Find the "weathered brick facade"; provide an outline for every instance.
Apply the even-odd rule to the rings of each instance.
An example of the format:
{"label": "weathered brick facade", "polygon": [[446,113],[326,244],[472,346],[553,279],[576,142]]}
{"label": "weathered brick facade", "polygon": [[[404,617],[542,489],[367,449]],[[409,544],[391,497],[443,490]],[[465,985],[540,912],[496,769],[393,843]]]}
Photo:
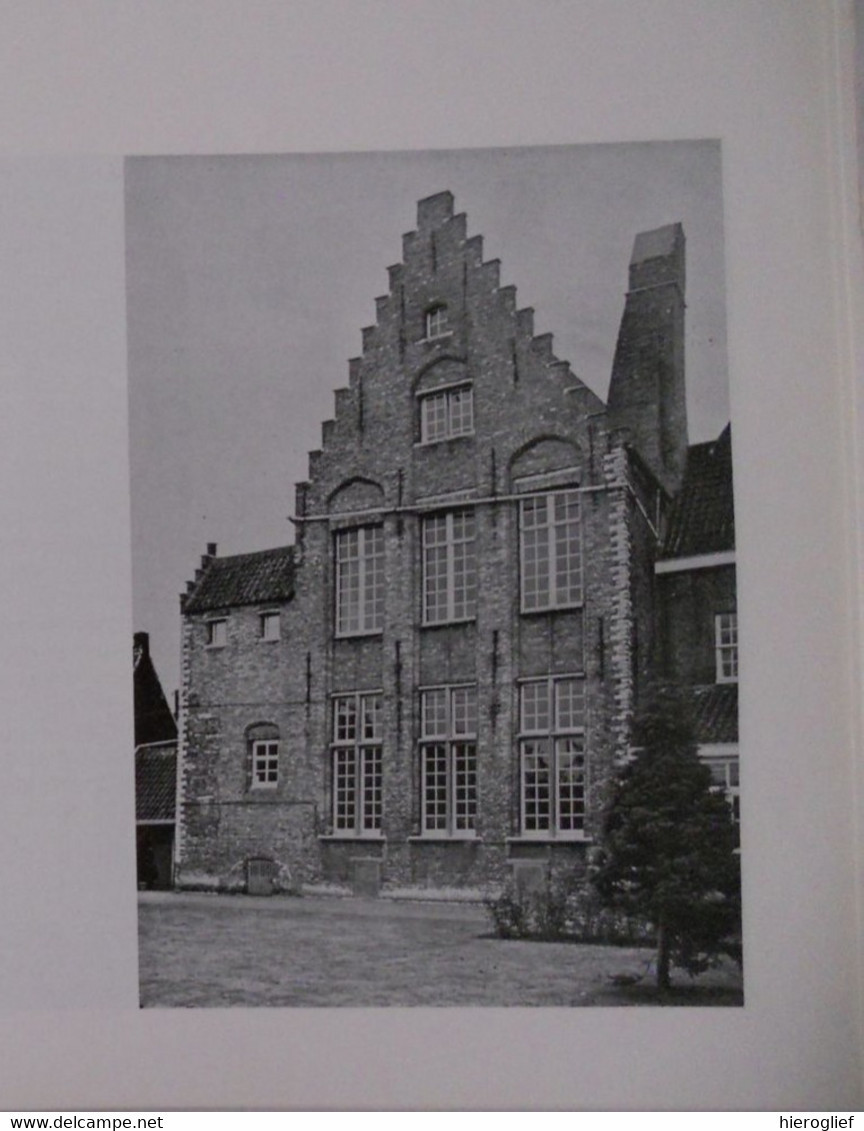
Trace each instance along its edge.
{"label": "weathered brick facade", "polygon": [[481,238],[467,237],[465,215],[455,215],[449,192],[419,202],[417,228],[403,239],[403,262],[389,269],[390,290],[376,301],[377,322],[363,331],[363,354],[349,363],[349,384],[336,392],[335,418],[323,424],[321,448],[310,455],[308,480],[296,487],[295,547],[224,560],[209,552],[182,602],[184,612],[178,884],[242,889],[263,858],[277,889],[328,883],[362,890],[443,887],[483,888],[504,881],[521,860],[579,868],[598,836],[606,783],[629,744],[629,727],[641,683],[657,663],[655,562],[668,501],[681,484],[687,445],[683,357],[684,238],[679,225],[637,237],[608,407],[552,351],[551,335],[533,336],[533,311],[517,309],[515,287],[500,287],[498,261],[483,262]]}

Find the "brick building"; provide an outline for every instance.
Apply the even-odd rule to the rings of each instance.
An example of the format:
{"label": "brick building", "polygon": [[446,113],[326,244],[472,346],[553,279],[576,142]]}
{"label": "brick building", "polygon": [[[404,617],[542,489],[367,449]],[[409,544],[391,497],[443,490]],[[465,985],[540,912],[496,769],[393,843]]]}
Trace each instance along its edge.
{"label": "brick building", "polygon": [[664,542],[655,566],[660,626],[660,668],[667,679],[692,688],[695,704],[696,736],[702,757],[710,767],[717,787],[726,791],[736,823],[739,819],[738,688],[738,640],[731,432],[728,426],[716,441],[690,447],[682,487],[670,508]]}
{"label": "brick building", "polygon": [[688,453],[684,360],[684,233],[677,224],[636,236],[607,405],[553,354],[551,335],[534,336],[532,310],[517,308],[515,287],[500,287],[498,261],[483,262],[481,237],[470,237],[447,192],[419,202],[417,228],[403,238],[403,261],[389,269],[389,292],[376,300],[376,323],[363,331],[363,354],[349,363],[349,386],[336,391],[335,418],[323,424],[321,448],[310,455],[308,480],[296,487],[295,545],[223,559],[212,544],[183,597],[180,802],[177,883],[257,891],[324,883],[362,890],[444,887],[483,888],[521,869],[584,867],[587,849],[598,837],[609,774],[628,749],[631,717],[643,682],[674,661],[679,622],[658,608],[663,592],[675,586],[655,563],[677,556],[668,534],[700,447]]}

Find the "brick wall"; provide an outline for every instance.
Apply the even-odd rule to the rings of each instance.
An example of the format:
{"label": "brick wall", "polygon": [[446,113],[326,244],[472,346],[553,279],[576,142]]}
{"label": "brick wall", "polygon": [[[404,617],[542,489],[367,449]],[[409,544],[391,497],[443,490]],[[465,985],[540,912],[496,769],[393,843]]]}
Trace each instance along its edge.
{"label": "brick wall", "polygon": [[[217,882],[232,887],[248,855],[271,854],[294,882],[350,883],[354,860],[376,857],[385,886],[479,886],[504,881],[514,860],[540,858],[547,866],[583,868],[587,842],[529,842],[521,835],[518,745],[520,678],[577,674],[585,683],[588,796],[587,839],[599,836],[607,783],[616,760],[626,751],[639,670],[653,652],[650,616],[653,552],[649,477],[636,472],[622,435],[609,431],[603,404],[553,352],[551,335],[534,336],[532,312],[517,307],[515,287],[500,287],[498,261],[484,262],[480,237],[467,238],[465,216],[453,214],[453,198],[447,192],[419,203],[417,229],[403,238],[404,262],[389,269],[389,292],[376,300],[376,323],[363,331],[363,354],[348,364],[348,385],[336,391],[334,418],[323,425],[321,447],[310,455],[308,481],[297,487],[297,568],[294,600],[284,606],[282,641],[264,645],[255,636],[258,608],[229,609],[226,647],[206,647],[206,616],[187,617],[184,639],[181,882]],[[477,816],[475,840],[421,837],[420,687],[467,683],[477,687]],[[585,597],[580,607],[526,614],[520,610],[519,499],[525,492],[579,486]],[[379,839],[336,836],[332,821],[331,718],[334,692],[382,692],[383,834]],[[478,586],[477,616],[467,623],[422,627],[422,526],[425,515],[469,507],[475,515]],[[334,534],[371,523],[383,526],[387,608],[381,633],[334,639]],[[421,443],[421,397],[432,391],[469,385],[473,391],[474,433],[433,443]],[[248,788],[247,728],[258,721],[278,726],[282,759],[278,789],[266,793]],[[446,331],[427,338],[427,313],[446,305]]]}
{"label": "brick wall", "polygon": [[657,578],[660,599],[663,667],[670,679],[695,685],[715,683],[716,678],[715,641],[715,615],[736,610],[736,581],[734,564],[719,567],[664,574]]}

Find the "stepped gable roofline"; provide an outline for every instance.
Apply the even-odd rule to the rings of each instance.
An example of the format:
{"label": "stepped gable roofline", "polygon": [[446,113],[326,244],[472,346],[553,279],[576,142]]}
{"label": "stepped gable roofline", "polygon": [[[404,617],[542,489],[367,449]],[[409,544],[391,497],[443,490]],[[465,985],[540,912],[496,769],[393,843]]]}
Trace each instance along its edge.
{"label": "stepped gable roofline", "polygon": [[731,425],[727,426],[716,440],[690,446],[682,486],[670,509],[666,538],[660,557],[665,559],[695,556],[735,549],[733,484],[732,480]]}
{"label": "stepped gable roofline", "polygon": [[738,739],[738,685],[733,683],[698,686],[693,689],[694,699],[694,735],[697,742],[701,745],[736,743]]}
{"label": "stepped gable roofline", "polygon": [[182,610],[184,614],[201,613],[209,610],[291,600],[294,595],[295,563],[295,549],[292,545],[282,547],[210,560],[183,601]]}

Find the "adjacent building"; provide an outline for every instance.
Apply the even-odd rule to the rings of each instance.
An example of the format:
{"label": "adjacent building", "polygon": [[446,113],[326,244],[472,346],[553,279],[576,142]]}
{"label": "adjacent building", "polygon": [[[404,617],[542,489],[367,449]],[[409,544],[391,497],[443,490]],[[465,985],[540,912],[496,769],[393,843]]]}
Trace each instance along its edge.
{"label": "adjacent building", "polygon": [[731,431],[728,426],[716,441],[690,447],[682,488],[670,507],[663,546],[655,566],[661,639],[659,665],[666,679],[693,689],[696,733],[701,756],[711,768],[716,787],[726,792],[736,824],[740,819],[740,797],[738,733],[738,639]]}
{"label": "adjacent building", "polygon": [[[518,308],[515,287],[500,285],[498,260],[484,261],[481,237],[470,236],[449,192],[419,202],[416,229],[403,237],[403,260],[389,269],[389,291],[376,300],[376,324],[363,330],[363,355],[355,359],[296,496],[294,545],[223,559],[211,544],[181,601],[183,625],[177,883],[181,886],[260,891],[330,885],[362,891],[428,888],[485,889],[521,871],[581,870],[599,834],[610,777],[629,748],[631,720],[646,682],[665,672],[698,686],[705,714],[705,755],[728,767],[738,752],[731,739],[735,588],[729,547],[699,542],[714,519],[695,520],[706,477],[725,475],[730,538],[732,508],[728,430],[714,445],[688,446],[684,366],[685,238],[680,224],[636,235],[608,400],[605,405],[553,351],[551,334],[534,335],[532,310]],[[709,614],[717,642],[706,666],[702,628],[691,640],[687,609]]]}
{"label": "adjacent building", "polygon": [[146,888],[167,888],[172,886],[173,880],[177,785],[177,725],[164,693],[150,654],[149,634],[138,631],[133,638],[133,665],[137,879],[139,886]]}

